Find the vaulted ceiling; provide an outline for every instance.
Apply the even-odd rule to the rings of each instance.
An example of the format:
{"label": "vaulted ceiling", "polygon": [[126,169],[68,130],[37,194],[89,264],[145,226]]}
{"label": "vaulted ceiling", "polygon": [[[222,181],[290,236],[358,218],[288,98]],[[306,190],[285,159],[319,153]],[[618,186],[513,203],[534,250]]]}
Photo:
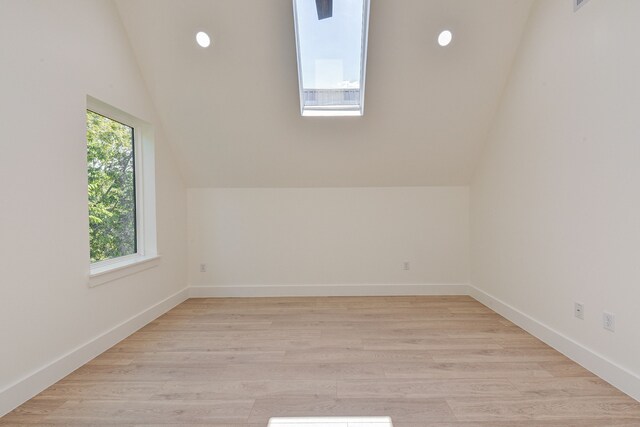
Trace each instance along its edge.
{"label": "vaulted ceiling", "polygon": [[[300,117],[292,0],[117,0],[118,8],[150,92],[189,187],[265,187],[467,185],[505,86],[532,0],[372,0],[371,9],[364,117]],[[213,43],[207,50],[196,45],[194,34],[201,29],[211,34]],[[455,41],[445,49],[435,42],[442,29],[452,29]]]}

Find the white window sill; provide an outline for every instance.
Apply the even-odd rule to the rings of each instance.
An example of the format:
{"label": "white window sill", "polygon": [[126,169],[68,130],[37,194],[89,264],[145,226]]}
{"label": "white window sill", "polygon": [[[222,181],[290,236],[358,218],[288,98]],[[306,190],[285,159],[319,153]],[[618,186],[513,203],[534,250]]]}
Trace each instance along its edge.
{"label": "white window sill", "polygon": [[160,255],[152,256],[137,256],[117,261],[99,265],[91,266],[88,283],[89,287],[94,287],[131,275],[153,268],[159,265],[160,261]]}

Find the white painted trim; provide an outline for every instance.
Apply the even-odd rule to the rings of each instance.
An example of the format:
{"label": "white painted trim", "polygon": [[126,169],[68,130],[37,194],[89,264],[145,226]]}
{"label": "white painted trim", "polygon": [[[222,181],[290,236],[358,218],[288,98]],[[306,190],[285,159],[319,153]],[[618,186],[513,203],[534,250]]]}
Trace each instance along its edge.
{"label": "white painted trim", "polygon": [[226,297],[284,297],[307,296],[390,296],[423,295],[468,295],[469,291],[467,284],[364,284],[324,285],[318,284],[310,285],[302,284],[298,285],[223,285],[201,286],[191,286],[189,294],[191,298]]}
{"label": "white painted trim", "polygon": [[471,285],[468,287],[470,296],[497,313],[504,317],[574,361],[628,395],[640,402],[640,377],[634,373],[619,365],[593,350],[581,344],[512,306]]}
{"label": "white painted trim", "polygon": [[[111,278],[110,276],[94,277],[110,270],[117,270],[121,264],[125,264],[132,259],[142,262],[150,261],[158,256],[157,245],[155,155],[154,126],[149,123],[94,97],[87,95],[86,100],[86,109],[132,128],[134,132],[134,161],[135,193],[137,253],[131,255],[89,264],[91,278],[88,283],[90,287],[113,281],[129,274],[118,273]],[[137,268],[131,271],[131,274],[151,267],[147,266],[143,268]]]}
{"label": "white painted trim", "polygon": [[158,317],[184,301],[188,298],[188,288],[185,288],[121,323],[95,338],[51,362],[47,365],[0,391],[0,417],[9,412],[80,367]]}
{"label": "white painted trim", "polygon": [[160,262],[160,256],[143,256],[135,255],[135,256],[99,267],[92,267],[90,272],[88,286],[93,287],[106,283],[158,266]]}

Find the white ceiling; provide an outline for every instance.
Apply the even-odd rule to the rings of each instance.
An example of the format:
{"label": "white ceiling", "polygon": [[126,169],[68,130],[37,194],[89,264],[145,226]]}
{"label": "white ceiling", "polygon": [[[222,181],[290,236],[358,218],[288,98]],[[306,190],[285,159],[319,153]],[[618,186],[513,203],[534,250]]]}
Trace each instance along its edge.
{"label": "white ceiling", "polygon": [[[291,0],[115,0],[166,131],[189,187],[407,186],[418,185],[467,185],[496,109],[533,0],[372,0],[364,117],[300,117],[296,58]],[[437,46],[437,33],[446,28],[454,30],[454,41],[447,49]],[[207,50],[197,47],[194,36],[199,29],[211,34],[213,43]]]}

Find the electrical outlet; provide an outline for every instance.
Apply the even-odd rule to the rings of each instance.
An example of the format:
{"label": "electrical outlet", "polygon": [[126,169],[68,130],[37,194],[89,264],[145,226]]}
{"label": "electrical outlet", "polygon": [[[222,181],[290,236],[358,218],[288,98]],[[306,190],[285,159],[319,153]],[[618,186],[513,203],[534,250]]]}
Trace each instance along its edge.
{"label": "electrical outlet", "polygon": [[574,316],[579,319],[583,320],[584,318],[584,305],[581,303],[575,302],[574,305]]}
{"label": "electrical outlet", "polygon": [[603,316],[603,328],[612,332],[616,331],[615,330],[615,315],[612,314],[604,311]]}
{"label": "electrical outlet", "polygon": [[200,272],[203,273],[207,271],[207,265],[205,264],[200,264]]}
{"label": "electrical outlet", "polygon": [[410,262],[406,261],[403,264],[403,270],[407,271],[410,270]]}

